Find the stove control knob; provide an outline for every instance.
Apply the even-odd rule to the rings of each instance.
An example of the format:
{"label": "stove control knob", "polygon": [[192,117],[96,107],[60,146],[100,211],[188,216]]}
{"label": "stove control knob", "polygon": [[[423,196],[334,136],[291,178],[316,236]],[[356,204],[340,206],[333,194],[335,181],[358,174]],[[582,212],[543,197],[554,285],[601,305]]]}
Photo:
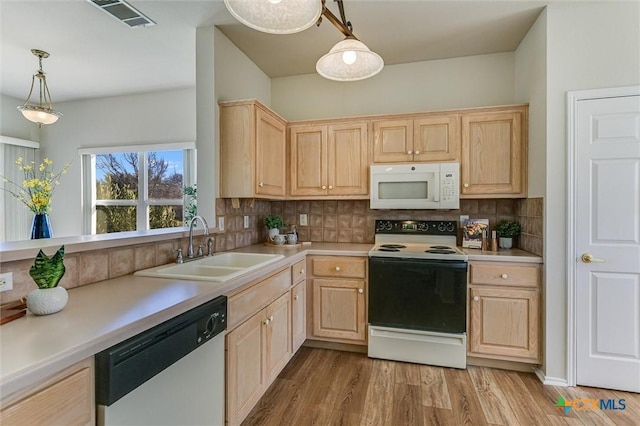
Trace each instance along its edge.
{"label": "stove control knob", "polygon": [[455,226],[454,223],[449,223],[447,226],[447,231],[452,232],[455,230]]}
{"label": "stove control knob", "polygon": [[421,231],[428,231],[429,227],[429,224],[426,222],[419,222],[418,225],[418,230]]}
{"label": "stove control knob", "polygon": [[443,232],[446,230],[446,226],[445,223],[441,222],[438,226],[438,230],[441,232]]}
{"label": "stove control knob", "polygon": [[393,226],[393,224],[389,221],[382,223],[382,229],[384,230],[391,231]]}

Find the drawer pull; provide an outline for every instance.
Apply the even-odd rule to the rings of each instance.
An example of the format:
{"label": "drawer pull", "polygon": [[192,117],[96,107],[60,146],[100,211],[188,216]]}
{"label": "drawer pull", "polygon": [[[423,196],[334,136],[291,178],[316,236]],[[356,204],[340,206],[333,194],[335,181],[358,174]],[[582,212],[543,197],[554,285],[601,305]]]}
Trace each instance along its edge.
{"label": "drawer pull", "polygon": [[363,289],[358,289],[358,293],[361,294],[363,293]]}
{"label": "drawer pull", "polygon": [[263,186],[264,188],[264,183],[262,182],[260,182],[259,181],[258,186],[262,188]]}
{"label": "drawer pull", "polygon": [[336,266],[335,269],[335,271],[339,272],[341,270],[340,266]]}
{"label": "drawer pull", "polygon": [[302,274],[306,273],[305,272],[304,268],[303,270],[302,268],[299,273]]}
{"label": "drawer pull", "polygon": [[299,298],[299,297],[297,294],[295,297],[294,295],[294,300],[298,300]]}
{"label": "drawer pull", "polygon": [[469,184],[468,183],[464,183],[463,186],[464,188],[468,188],[469,186]]}
{"label": "drawer pull", "polygon": [[501,278],[503,279],[507,279],[508,277],[509,276],[505,273],[503,273],[502,275],[501,273]]}
{"label": "drawer pull", "polygon": [[478,296],[476,296],[472,299],[476,302],[478,302],[480,299],[480,297]]}

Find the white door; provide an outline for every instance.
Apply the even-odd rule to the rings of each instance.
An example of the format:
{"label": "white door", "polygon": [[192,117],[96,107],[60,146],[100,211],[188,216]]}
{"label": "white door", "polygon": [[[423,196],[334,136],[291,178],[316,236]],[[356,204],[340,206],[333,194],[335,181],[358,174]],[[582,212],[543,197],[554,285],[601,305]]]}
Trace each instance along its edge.
{"label": "white door", "polygon": [[576,184],[575,201],[576,295],[576,383],[582,385],[640,392],[640,95],[613,98],[577,100],[575,168]]}

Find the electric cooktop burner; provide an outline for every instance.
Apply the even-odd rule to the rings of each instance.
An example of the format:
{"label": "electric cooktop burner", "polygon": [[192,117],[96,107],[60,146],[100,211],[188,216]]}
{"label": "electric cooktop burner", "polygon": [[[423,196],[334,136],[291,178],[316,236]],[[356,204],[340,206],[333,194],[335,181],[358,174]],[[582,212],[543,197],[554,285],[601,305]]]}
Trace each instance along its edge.
{"label": "electric cooktop burner", "polygon": [[448,249],[433,249],[425,250],[425,253],[438,254],[456,254],[456,251],[452,250],[447,248]]}
{"label": "electric cooktop burner", "polygon": [[399,249],[406,248],[406,246],[405,245],[397,244],[383,244],[379,247],[389,249]]}
{"label": "electric cooktop burner", "polygon": [[450,250],[450,247],[448,246],[437,245],[435,246],[431,246],[430,249],[443,250]]}

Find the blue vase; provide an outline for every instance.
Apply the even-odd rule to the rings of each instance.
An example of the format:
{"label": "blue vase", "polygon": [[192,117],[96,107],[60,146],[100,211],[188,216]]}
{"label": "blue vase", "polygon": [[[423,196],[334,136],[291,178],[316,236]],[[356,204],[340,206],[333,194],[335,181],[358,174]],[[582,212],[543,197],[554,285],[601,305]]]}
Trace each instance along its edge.
{"label": "blue vase", "polygon": [[53,234],[51,225],[49,215],[45,213],[36,213],[33,218],[30,239],[52,238]]}

